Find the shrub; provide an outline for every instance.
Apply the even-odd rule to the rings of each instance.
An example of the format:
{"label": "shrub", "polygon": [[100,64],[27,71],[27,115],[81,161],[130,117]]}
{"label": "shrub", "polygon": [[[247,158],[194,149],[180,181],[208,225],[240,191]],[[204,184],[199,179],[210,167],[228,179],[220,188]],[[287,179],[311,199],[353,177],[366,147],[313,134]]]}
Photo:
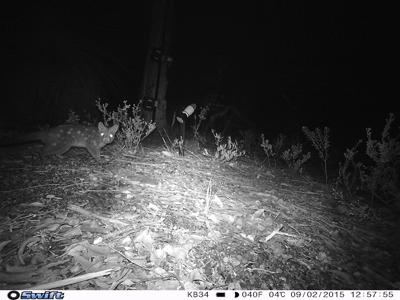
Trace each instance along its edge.
{"label": "shrub", "polygon": [[270,144],[268,140],[264,138],[264,134],[262,134],[261,137],[262,141],[261,146],[263,149],[265,154],[266,154],[269,166],[271,167],[270,157],[274,158],[274,166],[276,169],[277,163],[276,157],[278,156],[283,145],[283,142],[285,138],[285,136],[281,134],[275,139],[274,144]]}
{"label": "shrub", "polygon": [[374,165],[367,167],[365,165],[360,175],[362,188],[372,194],[371,204],[375,196],[388,205],[393,204],[400,210],[400,193],[398,173],[400,165],[400,150],[399,135],[395,138],[391,138],[389,134],[390,127],[394,119],[393,114],[391,114],[387,120],[380,141],[374,140],[372,138],[371,128],[366,129],[367,134],[366,153],[373,161]]}
{"label": "shrub", "polygon": [[214,136],[216,145],[217,145],[217,149],[214,156],[214,160],[218,159],[222,163],[232,161],[245,154],[245,150],[241,150],[237,141],[232,141],[230,136],[228,137],[227,142],[228,143],[223,144],[221,143],[223,139],[223,137],[218,133],[213,130],[212,131],[212,132]]}
{"label": "shrub", "polygon": [[310,131],[305,125],[302,129],[303,131],[306,135],[309,140],[312,141],[314,148],[318,151],[319,155],[319,156],[323,162],[323,169],[325,173],[325,181],[326,185],[328,182],[327,163],[328,157],[329,159],[328,151],[329,145],[329,128],[327,127],[324,128],[324,132],[323,135],[321,131],[318,127],[314,131]]}
{"label": "shrub", "polygon": [[294,172],[302,174],[303,169],[302,169],[301,165],[303,165],[311,156],[310,152],[309,152],[305,155],[303,154],[302,158],[298,158],[302,152],[302,147],[301,143],[296,145],[292,145],[291,149],[285,150],[281,156],[285,161],[288,164],[289,168],[293,170]]}
{"label": "shrub", "polygon": [[347,149],[346,153],[344,153],[345,159],[344,163],[339,162],[339,175],[336,181],[338,184],[342,184],[346,189],[350,197],[359,188],[356,185],[357,180],[358,180],[362,170],[363,164],[360,162],[355,163],[354,158],[357,153],[356,149],[363,140],[359,140],[359,142],[351,149]]}
{"label": "shrub", "polygon": [[200,135],[199,132],[199,128],[203,120],[205,120],[208,114],[209,110],[208,104],[206,107],[202,107],[201,106],[199,115],[194,115],[195,123],[193,126],[191,126],[193,130],[193,134],[194,138],[195,139],[199,141],[203,144],[205,144],[206,140],[205,137]]}
{"label": "shrub", "polygon": [[67,124],[83,124],[89,126],[96,126],[97,128],[97,121],[96,117],[95,117],[88,112],[84,111],[84,116],[82,121],[81,118],[77,113],[76,113],[72,110],[70,108],[67,120],[64,122]]}
{"label": "shrub", "polygon": [[[96,105],[103,114],[104,121],[107,127],[108,126],[108,122],[113,121],[114,124],[119,124],[119,130],[116,135],[115,140],[119,146],[123,149],[127,149],[136,153],[138,147],[141,141],[149,135],[155,128],[155,123],[152,122],[148,123],[140,117],[140,103],[131,105],[129,105],[125,99],[123,107],[118,106],[117,111],[109,112],[108,113],[107,108],[108,104],[101,104],[100,101],[96,101]],[[129,108],[132,107],[132,112],[130,117],[129,113]]]}

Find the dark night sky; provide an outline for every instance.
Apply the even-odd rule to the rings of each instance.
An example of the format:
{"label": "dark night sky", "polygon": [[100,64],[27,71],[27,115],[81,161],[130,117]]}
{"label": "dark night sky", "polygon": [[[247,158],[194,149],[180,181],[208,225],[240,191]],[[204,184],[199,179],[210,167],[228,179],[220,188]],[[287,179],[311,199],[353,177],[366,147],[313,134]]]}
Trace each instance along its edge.
{"label": "dark night sky", "polygon": [[[330,126],[333,136],[356,136],[352,141],[365,137],[365,127],[377,127],[375,132],[381,132],[386,119],[391,111],[399,118],[400,113],[399,94],[399,26],[395,7],[382,2],[338,1],[210,1],[175,0],[172,54],[174,61],[168,73],[169,85],[167,95],[170,107],[178,107],[199,99],[212,90],[212,79],[222,67],[221,83],[219,89],[221,103],[231,104],[263,127],[282,126],[288,121],[287,107],[281,95],[283,90],[296,109],[296,114],[301,125],[313,126]],[[48,66],[47,54],[56,49],[64,49],[58,52],[58,59],[71,56],[70,49],[101,49],[100,59],[110,53],[121,62],[125,71],[118,71],[124,79],[120,80],[121,98],[136,101],[142,78],[151,14],[150,1],[102,1],[82,0],[76,1],[3,1],[0,8],[2,43],[2,73],[3,95],[11,99],[22,96],[14,91],[24,89],[19,83],[29,81],[27,74],[37,74],[31,70]],[[115,62],[104,60],[109,67]],[[59,71],[65,66],[60,62]]]}

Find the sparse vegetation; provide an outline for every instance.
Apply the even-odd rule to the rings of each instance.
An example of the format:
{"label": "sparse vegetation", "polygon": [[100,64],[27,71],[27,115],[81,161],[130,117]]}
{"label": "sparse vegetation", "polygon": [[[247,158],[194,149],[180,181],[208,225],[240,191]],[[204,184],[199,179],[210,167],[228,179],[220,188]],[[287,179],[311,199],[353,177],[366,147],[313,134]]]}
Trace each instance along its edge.
{"label": "sparse vegetation", "polygon": [[372,195],[371,200],[371,204],[375,197],[390,206],[394,206],[400,211],[400,180],[398,175],[400,163],[400,151],[399,134],[394,138],[390,137],[390,127],[394,119],[393,114],[390,114],[389,118],[386,120],[386,124],[382,133],[380,141],[372,139],[372,135],[371,128],[367,128],[366,153],[373,163],[372,165],[368,166],[363,165],[363,167],[360,171],[361,187]]}
{"label": "sparse vegetation", "polygon": [[327,127],[324,128],[324,132],[322,135],[322,131],[318,128],[317,127],[314,131],[310,131],[305,125],[302,129],[303,131],[306,135],[309,140],[312,141],[314,147],[318,152],[320,158],[323,162],[323,168],[325,175],[325,182],[327,185],[328,181],[327,161],[329,157],[328,153],[329,143],[329,128]]}
{"label": "sparse vegetation", "polygon": [[274,143],[272,144],[269,143],[269,140],[265,139],[264,134],[262,134],[261,137],[262,141],[261,146],[263,148],[264,152],[267,155],[266,159],[268,162],[270,168],[271,164],[270,157],[272,157],[274,161],[274,168],[278,167],[277,166],[277,157],[279,157],[280,152],[283,145],[283,140],[284,142],[285,136],[281,134],[276,138]]}
{"label": "sparse vegetation", "polygon": [[302,174],[303,170],[302,166],[311,156],[310,152],[306,153],[308,154],[303,154],[301,158],[299,157],[302,153],[302,147],[301,143],[296,145],[292,145],[292,147],[291,148],[284,151],[281,156],[285,161],[291,170],[296,173]]}
{"label": "sparse vegetation", "polygon": [[235,160],[239,157],[244,155],[245,154],[245,150],[241,150],[237,141],[232,141],[230,136],[228,136],[227,141],[227,143],[222,143],[223,137],[218,133],[213,130],[212,131],[215,139],[215,143],[217,147],[217,149],[214,156],[214,160],[219,160],[221,164],[225,162],[229,162],[230,161]]}
{"label": "sparse vegetation", "polygon": [[[245,154],[242,141],[232,141],[231,137],[224,139],[221,134],[213,130],[216,147],[213,160],[217,164],[208,164],[206,159],[176,157],[163,151],[152,151],[148,160],[130,163],[125,160],[116,160],[104,167],[76,168],[76,161],[71,159],[69,168],[48,168],[46,172],[25,172],[26,168],[15,167],[21,160],[13,162],[4,160],[2,167],[8,173],[3,176],[0,194],[5,196],[6,209],[15,213],[15,199],[26,199],[48,195],[46,205],[55,207],[46,216],[50,221],[39,226],[31,226],[27,233],[25,218],[13,220],[5,216],[2,226],[31,238],[39,235],[43,239],[36,239],[23,258],[27,264],[35,257],[47,255],[47,260],[54,265],[54,276],[58,276],[59,255],[70,255],[72,260],[66,268],[82,271],[87,259],[101,262],[90,267],[92,272],[119,267],[122,273],[129,260],[146,267],[143,272],[150,275],[160,266],[173,269],[189,263],[198,268],[194,271],[183,268],[184,275],[177,280],[170,280],[169,286],[177,289],[180,281],[184,287],[203,289],[192,277],[192,272],[207,279],[207,288],[215,287],[217,283],[226,284],[227,274],[238,288],[249,276],[248,270],[241,267],[251,261],[258,269],[263,270],[262,247],[267,246],[269,260],[283,275],[302,288],[310,283],[299,280],[301,271],[294,268],[289,272],[284,268],[291,263],[293,252],[303,256],[304,250],[322,270],[327,266],[342,267],[344,262],[335,260],[338,253],[360,253],[360,239],[351,239],[361,232],[358,228],[364,224],[397,224],[390,219],[395,211],[372,208],[366,201],[355,201],[356,192],[361,189],[390,206],[399,209],[398,195],[399,189],[398,175],[400,151],[399,136],[391,137],[389,133],[394,119],[391,114],[379,139],[374,139],[371,129],[367,129],[367,140],[365,146],[366,161],[360,156],[361,140],[344,154],[344,162],[340,162],[336,188],[331,192],[326,180],[304,182],[304,166],[312,154],[303,152],[303,144],[294,139],[290,145],[282,134],[271,142],[262,135],[260,145],[266,156],[270,170],[258,168],[260,160],[246,160],[235,168],[215,168],[221,164],[234,160]],[[104,224],[95,229],[97,235],[103,234],[109,239],[93,251],[73,252],[81,244],[73,243],[65,252],[55,249],[57,255],[48,255],[46,238],[57,230],[56,235],[71,234],[62,227],[66,220],[52,220],[54,209],[74,212],[73,224],[86,226],[88,216],[129,228],[133,226],[140,228],[134,240],[122,236],[126,231],[104,231]],[[139,105],[125,105],[114,112],[107,112],[107,104],[96,103],[103,113],[104,123],[111,122],[127,129],[129,138],[121,136],[123,150],[136,149],[139,142],[151,132],[151,126],[142,121],[137,114]],[[320,156],[326,167],[328,142],[328,133],[316,130],[306,135],[310,140],[322,140]],[[283,289],[285,282],[260,271],[248,280],[260,279],[260,288],[265,289],[267,280],[274,280],[274,287]],[[183,139],[168,140],[165,147],[174,153],[185,148]],[[318,238],[335,243],[330,251],[316,247],[308,247]],[[5,250],[4,263],[16,261],[15,254],[19,246],[9,243],[14,251]],[[302,176],[288,176],[280,167],[280,158],[284,160],[292,172]],[[93,233],[79,230],[72,232],[82,239],[91,240]],[[360,261],[353,257],[346,267],[355,272]],[[84,123],[79,116],[71,112],[68,121],[74,123]],[[122,255],[118,249],[128,249],[128,254],[134,251],[143,255],[139,257]],[[135,283],[128,280],[121,284],[121,289],[136,288]],[[261,253],[249,251],[246,245],[260,244]],[[361,271],[351,287],[359,287],[359,282],[366,281]],[[319,204],[331,196],[335,203],[324,208]],[[235,235],[239,242],[226,244],[228,234]],[[212,244],[200,242],[194,247],[193,240],[201,241],[200,236],[206,236]],[[117,212],[112,219],[102,217],[110,212],[110,207]],[[202,265],[196,265],[197,258],[207,262],[207,273]],[[80,287],[90,289],[92,282],[83,282]],[[37,218],[28,207],[23,214]],[[332,218],[351,226],[337,226]],[[115,258],[105,262],[101,253]],[[28,186],[37,181],[51,184]],[[155,242],[154,236],[169,237]],[[316,273],[313,280],[319,282],[321,275]],[[289,227],[281,227],[288,219],[291,223]],[[156,233],[154,228],[142,224],[157,224]],[[75,205],[85,200],[85,208]],[[329,283],[319,285],[324,288],[333,287]],[[161,279],[155,283],[161,286],[166,281]],[[146,282],[148,290],[156,286]],[[224,279],[220,274],[219,269],[224,268]],[[196,234],[188,235],[187,227]],[[102,282],[100,287],[112,287]],[[131,149],[127,144],[129,140],[133,143]],[[339,282],[337,287],[348,285]],[[284,238],[285,248],[280,244]],[[112,171],[103,172],[106,167]],[[25,171],[16,174],[17,169]],[[103,214],[97,213],[103,208]],[[246,136],[251,137],[251,130]]]}
{"label": "sparse vegetation", "polygon": [[76,112],[70,109],[69,112],[67,120],[64,122],[67,124],[81,124],[89,126],[96,126],[98,119],[95,117],[89,112],[84,111],[84,114],[82,119]]}
{"label": "sparse vegetation", "polygon": [[352,148],[347,150],[344,154],[345,160],[343,163],[339,161],[339,175],[337,179],[337,184],[341,184],[346,190],[349,196],[352,196],[354,192],[358,189],[357,182],[359,182],[359,177],[361,173],[362,163],[360,162],[355,162],[354,158],[357,153],[356,148],[363,142],[360,139],[357,144]]}
{"label": "sparse vegetation", "polygon": [[194,115],[195,123],[192,127],[193,131],[193,138],[197,140],[201,143],[204,144],[206,140],[204,136],[200,135],[199,130],[201,124],[203,120],[205,120],[209,111],[209,107],[207,106],[200,108],[200,112],[198,115]]}
{"label": "sparse vegetation", "polygon": [[[123,107],[118,106],[117,111],[108,112],[107,109],[108,103],[102,104],[101,105],[100,100],[95,102],[98,108],[102,113],[106,125],[111,121],[115,124],[119,124],[120,128],[116,135],[115,141],[122,149],[126,149],[135,153],[141,141],[149,135],[155,128],[155,123],[152,122],[148,123],[140,117],[140,102],[137,104],[127,104],[127,101],[123,101],[124,105]],[[132,106],[131,113],[130,115],[129,110]]]}
{"label": "sparse vegetation", "polygon": [[266,155],[266,159],[264,159],[268,161],[269,168],[270,167],[271,169],[271,162],[270,157],[274,158],[275,162],[275,168],[276,166],[275,153],[272,148],[274,147],[268,142],[270,141],[264,138],[264,134],[261,135],[262,140],[261,147],[263,148],[264,152]]}

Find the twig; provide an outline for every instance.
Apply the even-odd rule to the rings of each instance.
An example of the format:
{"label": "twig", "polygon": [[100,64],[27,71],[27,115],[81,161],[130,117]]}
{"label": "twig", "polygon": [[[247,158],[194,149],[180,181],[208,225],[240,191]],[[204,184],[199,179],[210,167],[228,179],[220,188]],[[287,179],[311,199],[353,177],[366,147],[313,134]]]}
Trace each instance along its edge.
{"label": "twig", "polygon": [[67,279],[41,285],[30,287],[31,290],[47,290],[69,285],[80,282],[99,277],[105,276],[110,274],[113,269],[108,269],[101,271],[97,272],[83,275],[72,278]]}
{"label": "twig", "polygon": [[280,229],[284,226],[282,224],[280,225],[270,234],[266,237],[264,242],[267,242],[269,240],[278,233],[279,233]]}
{"label": "twig", "polygon": [[87,216],[94,217],[104,221],[112,223],[123,226],[128,226],[129,224],[122,222],[118,220],[107,218],[83,209],[75,205],[69,205],[68,208],[72,210]]}

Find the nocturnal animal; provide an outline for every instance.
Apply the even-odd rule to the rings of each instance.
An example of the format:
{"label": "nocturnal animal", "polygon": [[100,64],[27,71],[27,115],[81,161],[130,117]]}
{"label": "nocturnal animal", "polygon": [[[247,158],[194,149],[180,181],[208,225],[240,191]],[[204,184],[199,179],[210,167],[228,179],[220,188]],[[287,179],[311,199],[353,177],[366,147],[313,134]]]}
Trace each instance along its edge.
{"label": "nocturnal animal", "polygon": [[118,129],[118,124],[108,128],[100,121],[97,128],[83,125],[69,124],[64,124],[45,130],[30,133],[4,140],[0,140],[0,146],[7,146],[31,142],[37,141],[41,141],[44,145],[40,153],[40,159],[44,162],[46,156],[55,155],[60,158],[62,158],[62,154],[68,151],[72,147],[77,147],[86,148],[93,158],[100,163],[100,149],[114,140],[115,133]]}

